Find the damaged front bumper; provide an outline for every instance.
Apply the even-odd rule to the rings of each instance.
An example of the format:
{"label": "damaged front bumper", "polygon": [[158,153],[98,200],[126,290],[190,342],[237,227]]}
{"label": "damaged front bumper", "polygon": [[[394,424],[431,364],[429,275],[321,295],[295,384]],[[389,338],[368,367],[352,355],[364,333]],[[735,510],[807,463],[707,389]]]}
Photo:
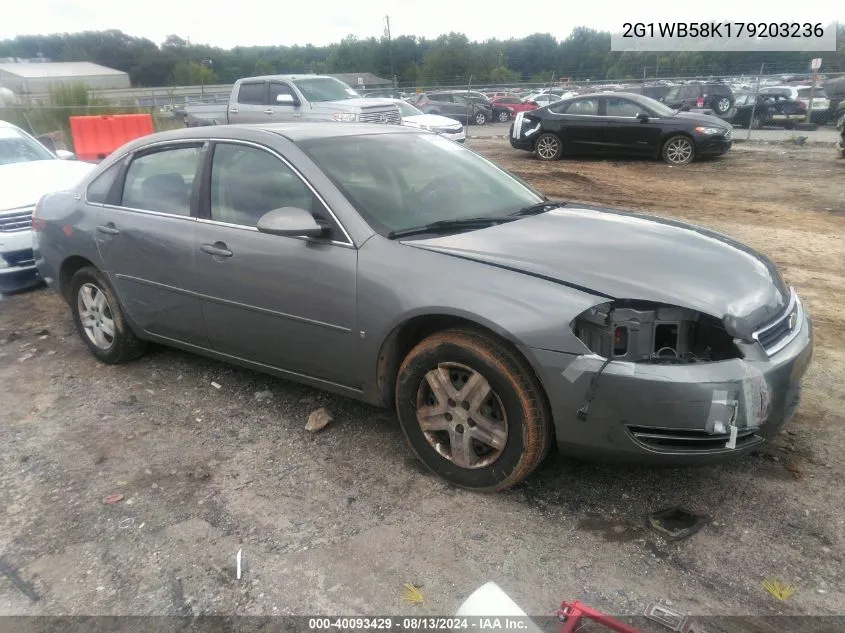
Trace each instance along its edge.
{"label": "damaged front bumper", "polygon": [[[684,365],[610,361],[593,354],[579,356],[540,349],[527,350],[535,360],[551,405],[558,445],[562,452],[580,457],[674,464],[712,463],[746,453],[778,433],[795,412],[799,403],[802,379],[810,364],[813,352],[813,332],[810,317],[803,313],[800,328],[786,345],[769,355],[756,343],[743,344],[744,358]],[[593,396],[588,406],[588,416],[580,415],[593,384]]]}

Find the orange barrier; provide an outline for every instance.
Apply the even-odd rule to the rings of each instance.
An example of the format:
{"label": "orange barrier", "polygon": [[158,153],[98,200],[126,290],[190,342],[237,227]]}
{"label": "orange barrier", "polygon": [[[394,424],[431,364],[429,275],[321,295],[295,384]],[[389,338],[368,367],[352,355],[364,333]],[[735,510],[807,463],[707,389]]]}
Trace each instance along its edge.
{"label": "orange barrier", "polygon": [[78,159],[84,161],[98,161],[103,159],[116,149],[130,141],[154,132],[153,120],[151,114],[126,114],[120,115],[85,116],[73,116],[69,118],[75,153]]}

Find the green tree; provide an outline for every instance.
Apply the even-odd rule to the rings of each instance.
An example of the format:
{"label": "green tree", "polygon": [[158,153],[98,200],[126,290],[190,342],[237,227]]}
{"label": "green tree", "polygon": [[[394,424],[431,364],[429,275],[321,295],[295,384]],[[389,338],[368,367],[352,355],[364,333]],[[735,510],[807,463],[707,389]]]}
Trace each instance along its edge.
{"label": "green tree", "polygon": [[217,82],[218,78],[214,70],[201,63],[192,61],[180,61],[174,65],[171,77],[171,85],[189,85],[212,84]]}

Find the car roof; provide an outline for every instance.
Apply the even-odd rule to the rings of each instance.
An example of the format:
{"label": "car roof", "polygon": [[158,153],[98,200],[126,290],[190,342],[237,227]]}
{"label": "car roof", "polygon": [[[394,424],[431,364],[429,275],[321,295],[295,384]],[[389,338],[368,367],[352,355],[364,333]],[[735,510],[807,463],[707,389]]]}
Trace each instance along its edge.
{"label": "car roof", "polygon": [[309,79],[318,78],[337,79],[328,75],[310,74],[276,74],[274,75],[266,75],[243,78],[242,81],[256,81],[263,80],[261,81],[276,80],[290,80]]}
{"label": "car roof", "polygon": [[316,139],[361,136],[373,136],[389,134],[421,134],[421,130],[400,125],[332,122],[290,122],[282,123],[234,124],[186,128],[156,133],[136,140],[132,145],[132,150],[154,143],[166,141],[204,139],[209,138],[238,139],[237,130],[258,130],[276,134],[296,143]]}

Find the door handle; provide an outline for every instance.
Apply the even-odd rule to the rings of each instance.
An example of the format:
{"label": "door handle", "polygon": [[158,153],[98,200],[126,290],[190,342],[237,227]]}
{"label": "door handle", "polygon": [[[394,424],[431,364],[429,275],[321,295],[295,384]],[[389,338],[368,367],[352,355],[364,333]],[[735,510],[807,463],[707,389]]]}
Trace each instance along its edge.
{"label": "door handle", "polygon": [[268,109],[264,110],[264,113],[268,115],[272,115],[273,114],[273,110],[271,109]]}
{"label": "door handle", "polygon": [[230,108],[229,112],[232,114],[237,114],[239,111],[239,109],[237,108]]}
{"label": "door handle", "polygon": [[229,257],[233,256],[233,252],[228,249],[225,243],[217,242],[214,244],[201,244],[200,250],[205,253],[218,257]]}
{"label": "door handle", "polygon": [[96,226],[96,230],[101,233],[109,235],[117,235],[121,232],[112,224],[110,223],[106,225],[100,225]]}

